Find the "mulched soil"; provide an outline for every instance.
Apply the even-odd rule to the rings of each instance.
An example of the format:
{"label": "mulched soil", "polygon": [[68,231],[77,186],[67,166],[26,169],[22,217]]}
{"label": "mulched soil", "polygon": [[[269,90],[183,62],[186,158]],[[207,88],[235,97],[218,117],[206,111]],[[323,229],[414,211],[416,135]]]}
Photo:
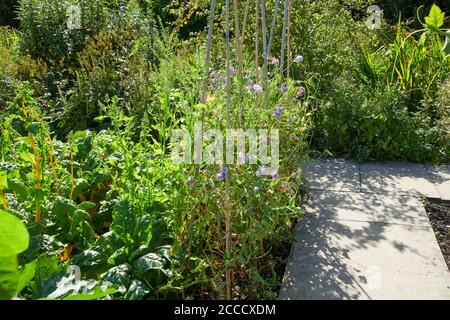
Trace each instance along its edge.
{"label": "mulched soil", "polygon": [[450,202],[443,202],[430,200],[430,202],[426,205],[426,209],[436,237],[446,262],[450,271]]}

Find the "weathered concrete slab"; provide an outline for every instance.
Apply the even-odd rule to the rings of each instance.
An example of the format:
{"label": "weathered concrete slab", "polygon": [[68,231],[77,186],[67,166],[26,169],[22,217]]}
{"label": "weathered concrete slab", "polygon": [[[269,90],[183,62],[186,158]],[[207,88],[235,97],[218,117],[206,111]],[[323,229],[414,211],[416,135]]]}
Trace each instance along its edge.
{"label": "weathered concrete slab", "polygon": [[417,164],[394,162],[384,162],[370,163],[359,166],[354,162],[336,159],[314,162],[309,171],[309,179],[312,189],[310,202],[307,207],[307,215],[299,222],[293,252],[287,267],[280,296],[281,299],[450,299],[450,274],[421,201],[421,195],[430,197],[445,198],[450,196],[450,173],[449,166],[428,166]]}
{"label": "weathered concrete slab", "polygon": [[428,175],[430,180],[435,186],[439,194],[440,198],[447,200],[450,200],[450,165],[441,165],[439,166],[428,166],[426,167]]}
{"label": "weathered concrete slab", "polygon": [[280,299],[450,299],[450,275],[430,226],[418,226],[328,219],[306,218],[298,224],[297,235],[298,241],[295,245],[292,259],[288,264],[283,285],[280,294]]}
{"label": "weathered concrete slab", "polygon": [[418,164],[399,162],[373,162],[360,165],[361,175],[361,191],[364,192],[384,194],[398,194],[421,195],[439,198],[440,196],[434,184],[430,181],[428,173],[424,165]]}
{"label": "weathered concrete slab", "polygon": [[425,209],[419,197],[414,197],[398,195],[384,195],[365,193],[356,193],[313,190],[310,196],[311,198],[307,207],[308,214],[317,218],[360,221],[374,222],[393,223],[409,225],[428,226],[430,225]]}
{"label": "weathered concrete slab", "polygon": [[309,164],[304,166],[303,170],[306,172],[306,177],[312,189],[344,191],[349,191],[360,192],[360,186],[359,167],[357,163],[353,161],[342,159],[328,159],[326,160],[314,160]]}

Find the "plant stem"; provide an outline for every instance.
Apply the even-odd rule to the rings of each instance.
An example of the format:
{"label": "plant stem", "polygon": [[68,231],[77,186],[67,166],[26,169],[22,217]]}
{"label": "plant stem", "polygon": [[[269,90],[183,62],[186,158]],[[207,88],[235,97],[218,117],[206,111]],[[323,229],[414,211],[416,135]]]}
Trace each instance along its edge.
{"label": "plant stem", "polygon": [[283,80],[284,72],[285,53],[286,47],[286,34],[288,22],[289,9],[289,5],[290,1],[286,0],[285,2],[284,15],[283,23],[282,36],[282,42],[280,58],[280,75]]}
{"label": "plant stem", "polygon": [[277,16],[279,4],[279,0],[276,0],[275,5],[271,28],[270,30],[269,41],[267,47],[265,50],[263,77],[264,83],[265,93],[264,106],[267,111],[268,108],[269,93],[268,78],[268,61],[270,54],[273,39],[274,31],[276,27]]}
{"label": "plant stem", "polygon": [[[238,11],[238,0],[233,0],[233,5],[235,25],[236,41],[236,52],[238,63],[237,72],[239,80],[243,79],[242,78],[243,61],[242,56],[242,39],[240,31],[240,27]],[[241,107],[241,128],[243,127],[244,123],[244,104],[242,104]],[[240,96],[243,96],[243,90],[242,83],[240,80],[239,83]],[[228,73],[231,71],[229,71],[231,67],[231,66],[227,67]]]}
{"label": "plant stem", "polygon": [[[226,0],[226,58],[227,80],[226,107],[226,124],[227,130],[230,126],[230,115],[231,93],[231,79],[229,71],[230,67],[230,32],[229,9],[229,0]],[[226,240],[226,256],[227,260],[231,257],[231,220],[230,191],[230,187],[231,179],[229,169],[226,175],[225,188],[226,188],[225,193],[225,218],[226,232],[225,236]],[[232,297],[231,292],[231,271],[230,266],[226,262],[226,299],[231,300]]]}
{"label": "plant stem", "polygon": [[[266,54],[267,46],[267,34],[266,15],[266,0],[262,0],[261,3],[261,15],[262,27],[261,25],[262,31],[263,53],[264,65],[264,70],[266,69],[267,63],[267,52]],[[264,73],[263,75],[263,80],[264,78]]]}
{"label": "plant stem", "polygon": [[255,14],[255,73],[256,81],[258,84],[259,80],[259,1],[255,0],[256,5]]}
{"label": "plant stem", "polygon": [[291,38],[290,27],[291,23],[290,19],[291,15],[291,3],[293,2],[289,2],[288,16],[287,29],[287,72],[287,78],[290,78],[291,56],[292,58],[291,45]]}
{"label": "plant stem", "polygon": [[[28,136],[29,142],[34,154],[35,162],[32,166],[34,167],[36,178],[35,189],[37,193],[39,193],[41,189],[41,169],[40,167],[41,159],[37,151],[37,148],[34,142],[34,140],[33,136],[31,132],[28,132]],[[36,207],[35,220],[36,222],[40,222],[42,218],[42,215],[40,205],[40,201],[36,199]],[[38,199],[38,197],[35,198]]]}
{"label": "plant stem", "polygon": [[243,21],[241,36],[241,40],[242,50],[244,47],[245,34],[247,23],[248,14],[249,8],[250,0],[247,0],[245,4],[244,18]]}
{"label": "plant stem", "polygon": [[[213,29],[214,19],[215,14],[216,0],[212,0],[211,2],[210,13],[210,17],[208,31],[207,46],[206,50],[205,67],[205,71],[203,85],[202,92],[201,103],[205,103],[206,99],[206,94],[208,81],[209,73],[210,56],[211,48],[211,42]],[[202,116],[203,118],[203,113]]]}
{"label": "plant stem", "polygon": [[[206,51],[205,64],[205,71],[204,75],[201,102],[203,105],[206,101],[206,95],[208,84],[209,71],[210,59],[212,36],[214,21],[215,14],[216,0],[212,0],[210,8],[210,17],[208,29],[208,34]],[[192,210],[190,219],[189,223],[188,236],[188,242],[187,257],[189,257],[191,253],[192,247],[193,230],[194,226],[195,214],[195,210]],[[201,114],[201,123],[203,129],[204,117],[204,109],[202,109]],[[196,176],[198,176],[200,172],[200,163],[196,167]]]}

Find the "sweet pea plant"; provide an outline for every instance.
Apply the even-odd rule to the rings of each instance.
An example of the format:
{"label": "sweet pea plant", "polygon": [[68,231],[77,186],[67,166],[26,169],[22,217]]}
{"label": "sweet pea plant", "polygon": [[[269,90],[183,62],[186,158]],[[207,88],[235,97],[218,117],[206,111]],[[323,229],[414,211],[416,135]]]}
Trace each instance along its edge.
{"label": "sweet pea plant", "polygon": [[[26,228],[29,235],[29,245],[11,250],[11,265],[0,264],[0,292],[7,292],[3,298],[56,299],[263,298],[276,298],[293,235],[294,224],[301,214],[301,206],[307,193],[300,168],[306,157],[311,116],[304,102],[309,98],[305,82],[292,81],[288,76],[290,65],[303,63],[303,55],[291,53],[288,40],[290,1],[278,2],[269,23],[265,1],[255,1],[254,31],[248,24],[251,1],[223,1],[225,40],[219,36],[216,1],[212,0],[206,44],[194,49],[183,46],[174,34],[161,29],[153,48],[155,63],[141,63],[149,73],[146,94],[152,98],[141,118],[132,115],[132,107],[123,97],[106,95],[99,103],[100,115],[94,119],[99,125],[95,129],[73,132],[63,139],[56,139],[53,126],[45,116],[45,106],[30,82],[20,81],[8,107],[16,112],[7,115],[1,125],[0,218],[16,216]],[[226,129],[277,129],[279,133],[279,170],[268,175],[267,168],[259,158],[251,162],[248,150],[235,156],[243,160],[236,164],[210,164],[205,161],[195,164],[175,163],[170,155],[175,145],[169,140],[175,130],[182,129],[192,133],[197,121],[202,121],[203,130],[217,129],[226,136]],[[279,16],[284,17],[280,53],[271,52]],[[246,49],[244,39],[256,31],[255,52]],[[260,142],[271,147],[272,140]],[[21,229],[21,237],[25,239],[26,233]]]}

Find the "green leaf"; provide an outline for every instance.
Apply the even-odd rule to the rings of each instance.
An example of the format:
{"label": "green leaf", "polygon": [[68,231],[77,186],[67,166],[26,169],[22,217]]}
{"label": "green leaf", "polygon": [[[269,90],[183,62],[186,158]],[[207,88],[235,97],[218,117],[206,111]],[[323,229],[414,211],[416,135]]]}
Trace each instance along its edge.
{"label": "green leaf", "polygon": [[10,256],[4,256],[0,257],[0,300],[5,300],[9,299],[15,295],[18,284],[19,275],[17,258],[14,254]]}
{"label": "green leaf", "polygon": [[161,270],[163,267],[166,261],[160,256],[154,253],[150,253],[141,257],[138,260],[137,259],[133,265],[133,274],[136,275],[141,275],[150,270]]}
{"label": "green leaf", "polygon": [[102,275],[102,280],[107,281],[115,285],[117,285],[127,287],[130,283],[130,278],[129,274],[131,270],[131,266],[126,263],[112,268]]}
{"label": "green leaf", "polygon": [[112,265],[118,265],[126,262],[127,258],[127,247],[121,247],[116,251],[108,258],[107,262]]}
{"label": "green leaf", "polygon": [[146,295],[150,293],[150,291],[147,286],[146,284],[139,280],[133,280],[125,296],[124,295],[124,299],[129,300],[142,300]]}
{"label": "green leaf", "polygon": [[38,260],[35,260],[25,265],[23,269],[20,273],[19,275],[17,289],[17,293],[20,293],[30,281],[34,278],[37,261]]}
{"label": "green leaf", "polygon": [[91,202],[86,202],[88,201],[84,202],[83,202],[78,205],[78,209],[87,211],[85,210],[91,209],[96,207],[96,204]]}
{"label": "green leaf", "polygon": [[32,283],[34,293],[34,298],[39,298],[48,296],[50,293],[56,289],[56,285],[61,276],[62,270],[62,265],[58,263],[58,259],[57,256],[52,256],[45,254],[43,254],[36,259],[35,274],[34,280]]}
{"label": "green leaf", "polygon": [[77,255],[73,257],[73,261],[72,259],[73,264],[80,266],[93,266],[101,264],[104,260],[104,256],[98,252],[94,250],[90,249],[88,249]]}
{"label": "green leaf", "polygon": [[70,241],[74,241],[78,248],[79,246],[83,247],[96,240],[95,239],[96,235],[91,226],[90,221],[91,217],[86,211],[77,209],[74,213],[72,218],[72,222],[70,226],[69,231],[66,238]]}
{"label": "green leaf", "polygon": [[101,287],[97,286],[92,293],[88,293],[74,294],[64,298],[61,300],[96,300],[104,297],[110,294],[112,294],[116,292],[117,291],[113,288],[108,288],[104,291]]}
{"label": "green leaf", "polygon": [[113,213],[113,222],[111,225],[110,229],[121,238],[124,242],[141,244],[142,243],[148,244],[152,238],[152,234],[151,230],[152,226],[152,218],[148,215],[138,216],[132,211],[128,202],[124,201],[120,201],[114,206]]}
{"label": "green leaf", "polygon": [[29,242],[29,234],[25,226],[18,218],[11,214],[5,211],[0,209],[0,257],[7,256],[13,256],[18,254],[24,251],[28,248]]}
{"label": "green leaf", "polygon": [[109,119],[109,117],[107,116],[97,116],[99,117],[95,117],[94,120],[94,121],[99,122],[101,122],[105,120],[105,119]]}
{"label": "green leaf", "polygon": [[77,209],[76,203],[69,199],[64,198],[59,196],[56,200],[53,210],[54,213],[56,217],[56,221],[58,225],[61,229],[63,233],[67,233],[69,229],[70,223],[69,217],[72,217],[74,213]]}
{"label": "green leaf", "polygon": [[0,174],[0,190],[4,190],[8,188],[8,186],[7,173],[5,171],[1,171]]}
{"label": "green leaf", "polygon": [[428,17],[425,17],[425,21],[427,25],[430,29],[435,30],[439,29],[444,23],[445,13],[441,11],[441,10],[437,5],[433,4]]}
{"label": "green leaf", "polygon": [[138,258],[142,256],[151,252],[152,252],[152,248],[151,248],[147,245],[140,245],[139,248],[132,252],[129,257],[129,261],[132,262]]}
{"label": "green leaf", "polygon": [[19,200],[23,201],[22,202],[26,200],[30,193],[29,189],[23,182],[16,179],[11,179],[8,184],[8,188],[11,192],[15,193]]}

